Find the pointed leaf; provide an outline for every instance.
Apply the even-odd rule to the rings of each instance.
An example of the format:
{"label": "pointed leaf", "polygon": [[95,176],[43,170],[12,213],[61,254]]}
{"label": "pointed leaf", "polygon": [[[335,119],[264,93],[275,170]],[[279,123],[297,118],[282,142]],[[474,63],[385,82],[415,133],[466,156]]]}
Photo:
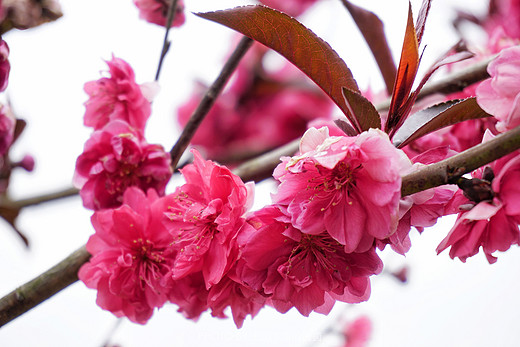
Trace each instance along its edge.
{"label": "pointed leaf", "polygon": [[339,129],[343,131],[346,135],[352,137],[352,136],[356,136],[358,134],[354,128],[347,122],[343,120],[339,119],[334,120],[334,122]]}
{"label": "pointed leaf", "polygon": [[279,53],[301,70],[329,95],[345,114],[356,130],[360,132],[360,127],[354,115],[350,115],[341,91],[343,86],[359,92],[358,86],[346,64],[330,46],[311,31],[293,18],[285,14],[261,5],[254,5],[234,8],[222,11],[200,13],[196,14],[203,18],[217,22],[237,31],[265,45]]}
{"label": "pointed leaf", "polygon": [[445,127],[451,125],[467,120],[489,117],[489,115],[477,105],[476,98],[470,98],[462,100],[454,100],[439,104],[420,111],[410,116],[396,133],[392,141],[396,147],[401,148],[413,141],[427,134]]}
{"label": "pointed leaf", "polygon": [[365,131],[371,128],[381,129],[381,120],[378,112],[373,104],[367,99],[359,93],[352,91],[347,88],[343,87],[342,90],[345,101],[348,108],[349,106],[350,113],[354,114],[359,123],[362,131]]}
{"label": "pointed leaf", "polygon": [[413,22],[413,16],[411,7],[411,3],[409,6],[408,18],[403,45],[396,79],[393,92],[387,120],[385,130],[388,133],[395,127],[402,115],[400,111],[402,107],[406,102],[409,96],[418,70],[419,62],[419,58],[418,43],[415,28]]}
{"label": "pointed leaf", "polygon": [[424,33],[425,23],[431,7],[431,0],[423,0],[420,11],[419,12],[416,25],[416,32],[418,44],[420,45],[422,40],[422,37]]}
{"label": "pointed leaf", "polygon": [[391,94],[393,89],[397,73],[397,69],[392,56],[384,31],[384,24],[375,14],[369,11],[355,5],[346,0],[342,0],[344,5],[350,13],[369,47],[377,63],[384,80],[388,94]]}

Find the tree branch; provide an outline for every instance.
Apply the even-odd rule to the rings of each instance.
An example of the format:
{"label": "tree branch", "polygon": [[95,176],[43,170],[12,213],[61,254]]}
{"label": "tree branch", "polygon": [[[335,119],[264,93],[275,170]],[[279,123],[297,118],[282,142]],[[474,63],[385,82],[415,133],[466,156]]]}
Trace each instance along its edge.
{"label": "tree branch", "polygon": [[85,246],[83,246],[68,257],[46,272],[11,292],[0,300],[0,327],[4,325],[34,307],[71,284],[78,280],[77,273],[82,264],[86,263],[91,256],[86,250]]}
{"label": "tree branch", "polygon": [[170,152],[172,164],[170,165],[175,169],[180,158],[188,146],[197,129],[211,108],[240,61],[252,44],[253,40],[244,36],[242,38],[232,54],[226,62],[219,75],[207,91],[197,108],[191,116],[188,122],[184,128],[179,138],[173,147]]}
{"label": "tree branch", "polygon": [[167,19],[166,24],[166,29],[163,44],[156,74],[155,81],[158,81],[164,59],[169,50],[171,43],[168,39],[169,34],[177,8],[178,0],[173,0],[170,5],[168,9]]}

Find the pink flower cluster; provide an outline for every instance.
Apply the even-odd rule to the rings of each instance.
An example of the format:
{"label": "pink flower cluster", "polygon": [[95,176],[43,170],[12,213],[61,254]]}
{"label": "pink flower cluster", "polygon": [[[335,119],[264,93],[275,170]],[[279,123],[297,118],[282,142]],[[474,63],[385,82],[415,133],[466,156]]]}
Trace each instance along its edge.
{"label": "pink flower cluster", "polygon": [[131,67],[121,59],[113,57],[108,63],[110,76],[86,83],[84,88],[90,98],[85,103],[86,109],[84,120],[85,125],[93,127],[95,131],[85,145],[84,151],[77,159],[74,184],[78,187],[85,207],[94,210],[117,207],[122,203],[125,190],[130,187],[137,187],[145,191],[152,187],[159,195],[164,195],[165,187],[171,176],[170,157],[161,146],[148,144],[144,138],[145,124],[151,113],[150,101],[155,90],[155,85],[138,85],[135,81],[135,76]]}
{"label": "pink flower cluster", "polygon": [[[191,142],[209,157],[222,163],[237,162],[275,148],[301,136],[305,131],[310,120],[320,118],[330,119],[333,103],[323,92],[315,88],[289,63],[275,72],[270,72],[262,68],[266,49],[255,44],[239,66],[236,76],[229,87],[219,98],[197,131]],[[189,101],[178,109],[178,122],[184,127],[201,99],[201,92],[196,91]]]}
{"label": "pink flower cluster", "polygon": [[245,214],[252,202],[253,194],[252,183],[245,184],[226,168],[202,159],[198,153],[194,152],[195,160],[181,171],[187,182],[176,189],[175,193],[160,198],[152,188],[146,198],[140,189],[132,187],[125,191],[122,205],[115,209],[108,209],[95,212],[92,219],[96,232],[87,243],[87,249],[94,257],[80,269],[79,277],[88,287],[98,289],[98,304],[118,316],[126,316],[133,321],[142,324],[149,319],[154,309],[160,307],[167,301],[177,304],[180,312],[190,318],[196,318],[204,311],[210,308],[214,316],[225,317],[224,309],[230,305],[236,323],[239,327],[248,314],[255,315],[265,303],[265,298],[243,283],[240,276],[242,246],[239,240],[253,229],[245,220]]}

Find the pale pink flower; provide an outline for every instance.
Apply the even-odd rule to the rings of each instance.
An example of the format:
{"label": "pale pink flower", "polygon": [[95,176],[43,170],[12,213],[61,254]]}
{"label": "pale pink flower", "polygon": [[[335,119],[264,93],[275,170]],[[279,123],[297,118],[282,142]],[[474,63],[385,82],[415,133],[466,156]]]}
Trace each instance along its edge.
{"label": "pale pink flower", "polygon": [[296,17],[300,15],[313,5],[318,0],[260,0],[261,3],[270,7],[286,13],[291,16]]}
{"label": "pale pink flower", "polygon": [[124,193],[127,188],[133,186],[140,188],[145,191],[149,188],[155,189],[159,195],[164,195],[165,187],[172,174],[172,170],[170,166],[170,157],[160,145],[148,144],[138,136],[128,124],[122,121],[113,121],[102,129],[94,132],[85,144],[84,151],[77,159],[74,183],[76,187],[81,188],[80,193],[85,207],[94,210],[117,207],[122,203]]}
{"label": "pale pink flower", "polygon": [[278,206],[272,205],[255,212],[247,221],[257,229],[245,243],[242,258],[245,265],[240,275],[243,282],[259,292],[269,297],[268,303],[283,313],[294,307],[303,315],[308,316],[312,311],[327,314],[337,300],[349,303],[357,303],[367,300],[370,295],[370,283],[369,276],[379,273],[382,269],[382,264],[373,247],[363,253],[346,253],[343,246],[335,240],[324,230],[313,235],[305,234],[290,224],[290,218]]}
{"label": "pale pink flower", "polygon": [[[156,24],[162,26],[166,26],[167,22],[168,9],[173,1],[171,0],[134,0],[134,3],[140,11],[139,18],[143,19],[150,23]],[[172,27],[178,27],[185,23],[184,4],[183,0],[178,0],[174,17],[172,24]]]}
{"label": "pale pink flower", "polygon": [[[455,224],[448,234],[437,247],[437,253],[441,252],[451,246],[449,254],[451,258],[459,257],[464,263],[467,258],[477,254],[481,246],[488,262],[493,263],[498,259],[492,255],[496,251],[506,251],[513,244],[520,244],[520,231],[518,225],[520,221],[520,191],[518,183],[520,179],[520,152],[517,151],[494,162],[489,165],[494,174],[494,178],[485,177],[483,168],[472,173],[473,178],[486,179],[476,183],[477,195],[470,196],[474,201],[466,201],[466,207],[468,202],[475,205],[470,210],[459,213]],[[487,186],[488,194],[482,195],[483,187]],[[488,195],[486,198],[477,198]]]}
{"label": "pale pink flower", "polygon": [[0,92],[3,91],[7,88],[9,76],[10,68],[10,63],[8,59],[9,53],[9,48],[7,44],[4,40],[0,38]]}
{"label": "pale pink flower", "polygon": [[8,152],[10,147],[13,142],[14,138],[14,133],[16,122],[16,120],[8,107],[4,105],[0,105],[0,156],[4,156]]}
{"label": "pale pink flower", "polygon": [[85,83],[84,88],[85,92],[89,95],[89,99],[85,103],[86,111],[84,117],[84,124],[97,130],[103,128],[109,121],[116,120],[122,120],[132,126],[142,137],[146,123],[151,113],[151,103],[154,93],[154,87],[149,84],[138,85],[135,80],[135,75],[130,65],[120,58],[112,57],[112,61],[106,61],[109,68],[109,77],[103,77],[98,80]]}
{"label": "pale pink flower", "polygon": [[492,10],[484,25],[488,32],[493,32],[497,28],[502,28],[509,38],[520,39],[520,0],[497,0],[493,2]]}
{"label": "pale pink flower", "polygon": [[520,78],[520,47],[516,46],[503,50],[496,59],[491,62],[488,66],[488,72],[491,77],[481,83],[477,89],[477,102],[484,110],[499,120],[495,128],[502,132],[514,128],[520,124],[520,85],[518,81]]}
{"label": "pale pink flower", "polygon": [[312,128],[305,133],[300,144],[300,155],[284,159],[275,170],[273,176],[281,182],[272,200],[276,203],[286,206],[293,225],[304,233],[316,235],[326,230],[336,240],[345,246],[345,252],[364,252],[372,247],[375,239],[383,240],[391,236],[396,230],[399,217],[398,213],[401,190],[401,173],[411,167],[411,163],[404,153],[393,146],[387,135],[378,130],[372,129],[354,137],[328,136],[328,129],[324,127],[319,130]]}
{"label": "pale pink flower", "polygon": [[164,228],[160,218],[164,218],[157,204],[161,204],[155,191],[150,190],[147,195],[137,188],[130,188],[125,191],[122,206],[116,209],[109,209],[95,212],[91,219],[96,232],[92,235],[87,243],[87,250],[92,256],[89,262],[82,266],[78,274],[79,279],[85,283],[87,287],[97,289],[97,304],[102,308],[110,311],[118,317],[127,316],[131,321],[142,324],[146,323],[153,313],[154,308],[159,308],[165,303],[171,286],[168,275],[174,263],[175,253],[170,247],[173,238]]}
{"label": "pale pink flower", "polygon": [[168,218],[166,225],[175,240],[173,246],[179,253],[172,274],[175,280],[180,279],[187,275],[202,271],[207,289],[219,282],[230,269],[239,256],[237,238],[240,231],[245,225],[244,215],[252,204],[254,184],[252,182],[245,184],[227,168],[218,165],[213,162],[204,160],[197,151],[193,150],[194,162],[183,168],[181,172],[187,183],[177,188],[175,192],[167,197],[168,208],[165,213]]}
{"label": "pale pink flower", "polygon": [[372,323],[370,319],[365,316],[361,316],[353,321],[346,324],[344,328],[343,333],[345,340],[343,347],[367,347],[369,342],[372,331]]}

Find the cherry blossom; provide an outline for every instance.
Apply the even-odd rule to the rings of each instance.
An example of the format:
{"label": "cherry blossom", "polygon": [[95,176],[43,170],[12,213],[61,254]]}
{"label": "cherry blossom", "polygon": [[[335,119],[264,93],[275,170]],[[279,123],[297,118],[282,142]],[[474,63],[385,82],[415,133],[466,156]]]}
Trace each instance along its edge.
{"label": "cherry blossom", "polygon": [[120,58],[112,57],[112,61],[106,61],[109,68],[109,77],[103,77],[98,80],[85,83],[84,88],[85,92],[89,95],[89,99],[85,103],[86,111],[84,117],[84,124],[97,130],[103,128],[110,120],[123,120],[131,126],[142,136],[147,120],[151,113],[151,102],[158,88],[155,84],[146,84],[138,85],[135,80],[135,76],[134,72],[129,64]]}
{"label": "cherry blossom", "polygon": [[244,215],[252,204],[254,183],[244,184],[241,179],[225,167],[219,166],[213,162],[204,160],[197,151],[193,150],[194,162],[183,168],[181,172],[187,183],[177,188],[175,192],[166,198],[168,205],[165,213],[168,218],[166,225],[174,240],[173,246],[179,253],[172,275],[176,280],[190,274],[202,271],[207,289],[219,282],[230,269],[239,256],[237,238],[242,228],[246,227]]}
{"label": "cherry blossom", "polygon": [[92,218],[92,223],[96,232],[89,239],[87,243],[87,250],[92,256],[89,262],[82,266],[78,274],[79,278],[90,288],[98,289],[97,304],[102,308],[110,311],[119,317],[125,316],[134,322],[142,324],[146,323],[153,313],[154,308],[160,308],[167,300],[170,287],[167,275],[173,266],[175,257],[175,253],[171,248],[172,237],[164,228],[161,222],[162,214],[158,208],[161,204],[155,191],[150,189],[146,195],[139,189],[133,187],[126,190],[123,199],[123,205],[116,209],[108,209],[95,212]]}
{"label": "cherry blossom", "polygon": [[484,110],[499,120],[495,128],[502,132],[520,125],[520,87],[518,80],[520,77],[520,47],[515,46],[510,48],[504,49],[488,66],[488,72],[491,77],[481,83],[477,89],[477,101]]}
{"label": "cherry blossom", "polygon": [[362,253],[346,253],[343,246],[335,240],[325,231],[312,235],[303,233],[292,225],[288,217],[282,207],[274,205],[265,207],[251,216],[247,221],[258,230],[248,238],[243,251],[244,268],[241,274],[243,281],[254,289],[270,297],[268,303],[284,314],[293,306],[303,315],[308,316],[312,311],[327,314],[337,300],[350,303],[356,303],[367,300],[370,294],[370,285],[369,276],[379,273],[382,269],[382,264],[373,247]]}
{"label": "cherry blossom", "polygon": [[170,167],[170,157],[160,145],[149,144],[140,138],[127,123],[119,120],[111,122],[104,128],[94,132],[86,143],[83,152],[77,159],[74,180],[75,186],[81,189],[80,194],[85,207],[94,210],[117,207],[122,203],[124,191],[131,186],[139,187],[144,191],[150,188],[155,189],[159,195],[164,195],[165,187],[173,173]]}
{"label": "cherry blossom", "polygon": [[261,3],[268,6],[286,13],[292,16],[296,17],[300,15],[313,5],[318,0],[260,0]]}
{"label": "cherry blossom", "polygon": [[10,68],[10,63],[8,59],[9,53],[9,48],[7,44],[4,40],[0,38],[0,91],[4,91],[7,87],[8,83]]}
{"label": "cherry blossom", "polygon": [[328,130],[325,126],[319,130],[312,128],[305,133],[300,145],[300,155],[290,158],[284,158],[275,170],[273,176],[281,182],[272,200],[276,203],[286,206],[293,225],[304,233],[316,235],[326,230],[336,240],[345,246],[345,252],[364,252],[371,248],[375,239],[386,239],[396,231],[399,217],[398,210],[401,192],[401,173],[411,167],[411,163],[404,153],[393,146],[387,135],[378,130],[372,129],[354,137],[328,136]]}
{"label": "cherry blossom", "polygon": [[16,121],[12,113],[8,107],[0,104],[0,156],[4,156],[8,151],[13,141],[14,137],[14,133]]}

